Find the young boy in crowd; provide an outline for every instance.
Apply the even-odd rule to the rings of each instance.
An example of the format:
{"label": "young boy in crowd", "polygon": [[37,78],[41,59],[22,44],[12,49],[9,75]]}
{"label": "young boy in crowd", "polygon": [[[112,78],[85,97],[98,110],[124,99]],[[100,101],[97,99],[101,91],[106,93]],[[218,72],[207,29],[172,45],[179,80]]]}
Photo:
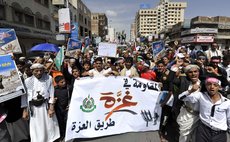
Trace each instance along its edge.
{"label": "young boy in crowd", "polygon": [[87,61],[83,63],[83,72],[81,74],[82,77],[86,77],[89,76],[89,71],[91,68],[91,63],[88,61]]}
{"label": "young boy in crowd", "polygon": [[55,77],[55,81],[57,84],[56,88],[55,86],[55,90],[54,94],[56,99],[57,99],[55,105],[55,110],[57,117],[59,125],[60,131],[60,140],[63,140],[65,136],[66,125],[67,117],[68,108],[69,102],[71,97],[69,88],[66,83],[64,76],[63,76],[60,75]]}

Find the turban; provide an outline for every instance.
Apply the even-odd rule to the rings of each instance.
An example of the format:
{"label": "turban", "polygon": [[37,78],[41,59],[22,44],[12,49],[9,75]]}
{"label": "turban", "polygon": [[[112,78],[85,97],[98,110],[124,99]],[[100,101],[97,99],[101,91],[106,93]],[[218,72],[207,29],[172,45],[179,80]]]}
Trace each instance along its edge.
{"label": "turban", "polygon": [[73,62],[77,61],[73,58],[72,58],[68,61]]}
{"label": "turban", "polygon": [[30,68],[31,69],[39,69],[44,68],[44,65],[43,65],[39,63],[37,63],[33,64]]}
{"label": "turban", "polygon": [[189,65],[184,68],[184,72],[186,73],[190,71],[190,70],[194,68],[199,70],[201,68],[197,65],[192,64],[190,65]]}
{"label": "turban", "polygon": [[214,77],[208,77],[205,81],[205,83],[215,83],[219,85],[220,86],[221,86],[221,82],[218,78]]}
{"label": "turban", "polygon": [[27,58],[23,57],[20,57],[19,60],[25,60]]}

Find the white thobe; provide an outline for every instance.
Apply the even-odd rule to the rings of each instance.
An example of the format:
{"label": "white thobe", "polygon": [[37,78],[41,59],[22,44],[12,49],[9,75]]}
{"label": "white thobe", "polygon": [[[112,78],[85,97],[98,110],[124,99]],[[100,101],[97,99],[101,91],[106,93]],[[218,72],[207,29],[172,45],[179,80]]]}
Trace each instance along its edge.
{"label": "white thobe", "polygon": [[[36,107],[37,106],[32,106],[33,114],[33,116],[30,116],[30,125],[29,123],[30,128],[30,132],[31,142],[52,142],[60,137],[58,122],[55,114],[51,119],[48,115],[47,104],[48,103],[44,103],[40,106]],[[36,100],[38,93],[37,94],[38,90],[41,96],[42,95],[44,98],[49,99],[49,103],[53,103],[54,95],[54,88],[52,84],[52,77],[45,74],[44,73],[41,79],[37,79],[37,78],[33,76],[25,80],[25,84],[27,88],[28,98],[28,105],[32,98]],[[33,87],[27,87],[32,84]],[[31,78],[33,78],[33,81],[31,81]]]}
{"label": "white thobe", "polygon": [[[181,107],[180,112],[177,118],[177,122],[179,126],[180,131],[180,135],[179,140],[181,142],[189,142],[190,140],[194,141],[196,139],[193,137],[195,134],[195,129],[198,125],[199,115],[197,114],[193,114],[187,111],[188,110],[184,107]],[[194,103],[186,102],[184,102],[186,107],[187,107],[193,110],[194,111],[198,112],[199,110],[199,105]],[[192,84],[190,83],[188,90],[190,90],[192,88]],[[200,85],[200,81],[198,81],[197,84]],[[199,90],[195,91],[197,92],[201,91]]]}

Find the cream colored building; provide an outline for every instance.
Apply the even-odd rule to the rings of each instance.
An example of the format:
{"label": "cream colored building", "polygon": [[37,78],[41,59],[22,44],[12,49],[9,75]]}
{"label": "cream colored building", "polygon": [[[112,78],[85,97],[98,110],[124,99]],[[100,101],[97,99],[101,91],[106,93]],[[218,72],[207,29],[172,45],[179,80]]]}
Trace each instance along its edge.
{"label": "cream colored building", "polygon": [[[20,45],[24,54],[29,51],[31,47],[37,44],[47,42],[58,44],[66,44],[66,40],[62,41],[56,41],[56,35],[59,34],[58,21],[58,9],[64,6],[56,6],[52,5],[52,0],[0,0],[0,28],[14,28],[17,36],[19,40]],[[79,38],[82,38],[87,35],[91,35],[91,12],[84,4],[81,0],[70,0],[69,3],[71,22],[79,22]],[[67,33],[65,36],[68,37]]]}
{"label": "cream colored building", "polygon": [[157,7],[150,9],[141,9],[137,12],[135,20],[137,31],[136,35],[139,36],[144,36],[155,35],[159,33],[162,30],[179,22],[183,22],[184,20],[184,13],[186,6],[187,8],[187,3],[185,2],[172,2],[169,0],[160,0],[160,2],[157,6]]}
{"label": "cream colored building", "polygon": [[136,37],[136,23],[132,23],[131,25],[130,34],[130,41],[135,41]]}

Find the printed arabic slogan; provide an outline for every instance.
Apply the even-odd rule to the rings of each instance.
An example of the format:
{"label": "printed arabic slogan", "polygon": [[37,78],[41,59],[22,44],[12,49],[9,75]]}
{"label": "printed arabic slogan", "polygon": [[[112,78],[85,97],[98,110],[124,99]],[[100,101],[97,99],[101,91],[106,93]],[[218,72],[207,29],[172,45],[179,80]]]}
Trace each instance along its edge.
{"label": "printed arabic slogan", "polygon": [[[0,55],[0,102],[2,102],[18,96],[23,94],[21,89],[25,90],[22,84],[20,77],[19,79],[18,71],[17,71],[15,63],[10,54],[6,54],[8,55]],[[23,92],[25,92],[24,90]],[[17,92],[19,93],[16,93]]]}
{"label": "printed arabic slogan", "polygon": [[133,132],[150,131],[159,130],[159,126],[161,113],[161,108],[159,104],[159,85],[158,83],[139,78],[113,77],[96,77],[89,79],[79,80],[75,82],[71,101],[68,115],[66,135],[66,141],[75,138],[90,138],[124,133],[129,132]]}

